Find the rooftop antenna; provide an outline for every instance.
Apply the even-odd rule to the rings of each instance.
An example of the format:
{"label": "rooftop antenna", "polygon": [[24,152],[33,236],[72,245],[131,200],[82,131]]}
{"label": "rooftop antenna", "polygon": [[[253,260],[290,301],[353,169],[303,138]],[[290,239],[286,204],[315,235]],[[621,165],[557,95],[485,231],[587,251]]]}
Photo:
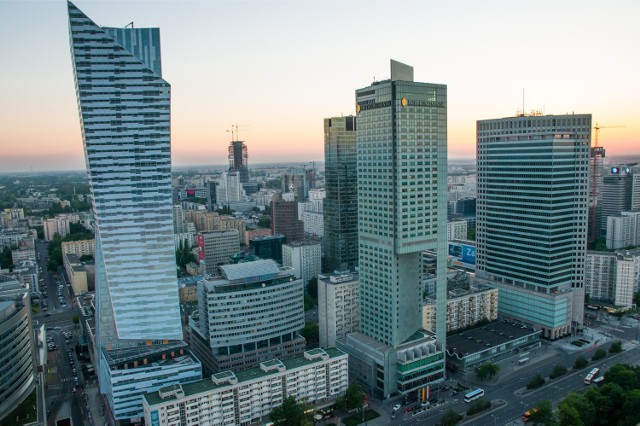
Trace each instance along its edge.
{"label": "rooftop antenna", "polygon": [[132,28],[134,28],[134,23],[133,21],[131,22],[124,27],[126,28],[130,26]]}
{"label": "rooftop antenna", "polygon": [[523,87],[522,92],[522,115],[525,116],[525,90]]}

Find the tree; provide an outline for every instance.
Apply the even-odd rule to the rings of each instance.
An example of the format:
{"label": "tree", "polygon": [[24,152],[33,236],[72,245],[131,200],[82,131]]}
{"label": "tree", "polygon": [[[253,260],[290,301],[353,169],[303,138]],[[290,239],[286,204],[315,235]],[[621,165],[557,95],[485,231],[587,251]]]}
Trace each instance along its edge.
{"label": "tree", "polygon": [[547,426],[555,426],[556,423],[553,411],[553,407],[551,401],[547,400],[539,401],[536,407],[537,411],[532,410],[530,415],[529,420],[533,425],[539,424]]}
{"label": "tree", "polygon": [[305,290],[304,297],[304,310],[307,311],[314,308],[317,304],[316,300],[307,292]]}
{"label": "tree", "polygon": [[602,348],[598,348],[594,354],[592,358],[592,360],[596,361],[604,358],[608,355],[607,354],[606,350]]}
{"label": "tree", "polygon": [[633,367],[623,364],[617,364],[609,368],[605,374],[605,382],[616,384],[625,390],[637,389],[640,388],[640,367]]}
{"label": "tree", "polygon": [[266,182],[265,187],[268,189],[282,190],[282,183],[281,179],[273,179],[275,180],[270,180]]}
{"label": "tree", "polygon": [[476,239],[476,233],[475,229],[471,228],[468,228],[467,233],[467,239],[471,241],[475,241]]}
{"label": "tree", "polygon": [[581,369],[585,368],[588,364],[588,360],[583,356],[578,356],[575,360],[574,365],[574,369]]}
{"label": "tree", "polygon": [[462,421],[463,416],[459,414],[454,410],[453,409],[449,409],[440,419],[439,425],[444,426],[453,426],[457,424],[461,419]]}
{"label": "tree", "polygon": [[351,383],[347,389],[344,396],[338,399],[337,403],[339,407],[347,410],[351,410],[363,407],[365,395],[361,388],[359,384],[355,383]]}
{"label": "tree", "polygon": [[258,222],[258,226],[262,228],[271,228],[271,217],[267,215],[263,215],[259,218]]}
{"label": "tree", "polygon": [[475,369],[476,374],[478,378],[482,381],[486,378],[492,379],[499,371],[499,365],[491,363],[492,362],[487,362]]}
{"label": "tree", "polygon": [[613,354],[613,353],[617,353],[622,352],[622,342],[620,341],[616,341],[612,343],[609,349],[609,352]]}
{"label": "tree", "polygon": [[297,403],[294,397],[291,396],[284,400],[282,405],[273,409],[269,416],[271,420],[275,425],[290,426],[299,426],[304,425],[304,409],[302,405]]}
{"label": "tree", "polygon": [[481,398],[475,401],[474,401],[470,408],[467,411],[467,415],[473,415],[485,410],[491,407],[491,402],[484,398]]}
{"label": "tree", "polygon": [[319,341],[319,328],[318,323],[314,322],[315,321],[311,321],[306,323],[302,331],[302,335],[307,341],[307,345],[316,345]]}
{"label": "tree", "polygon": [[595,415],[595,409],[585,397],[584,395],[572,392],[562,401],[558,405],[558,414],[560,425],[591,425]]}
{"label": "tree", "polygon": [[0,269],[13,269],[12,257],[11,250],[9,247],[5,246],[0,253]]}
{"label": "tree", "polygon": [[549,377],[552,379],[554,379],[563,375],[567,373],[567,368],[560,364],[556,364],[558,365],[555,365],[553,370]]}
{"label": "tree", "polygon": [[527,389],[535,389],[540,387],[545,384],[546,381],[542,375],[538,373],[527,385]]}
{"label": "tree", "polygon": [[308,281],[307,288],[307,292],[313,299],[317,301],[318,299],[318,280],[316,276]]}

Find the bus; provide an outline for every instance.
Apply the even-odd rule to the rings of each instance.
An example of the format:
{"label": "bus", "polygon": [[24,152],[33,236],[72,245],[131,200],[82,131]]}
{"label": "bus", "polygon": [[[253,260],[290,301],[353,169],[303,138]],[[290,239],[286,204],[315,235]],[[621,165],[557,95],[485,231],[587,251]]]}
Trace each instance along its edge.
{"label": "bus", "polygon": [[586,377],[585,376],[584,382],[586,385],[590,385],[592,383],[593,379],[595,379],[599,373],[599,369],[597,368],[593,368]]}
{"label": "bus", "polygon": [[484,396],[484,390],[480,388],[468,393],[464,396],[464,402],[468,402],[467,403],[482,397]]}

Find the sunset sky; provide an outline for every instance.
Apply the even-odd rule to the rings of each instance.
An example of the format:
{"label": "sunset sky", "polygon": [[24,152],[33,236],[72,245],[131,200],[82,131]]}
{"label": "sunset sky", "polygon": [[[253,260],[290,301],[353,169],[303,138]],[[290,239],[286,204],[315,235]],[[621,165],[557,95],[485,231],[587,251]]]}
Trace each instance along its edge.
{"label": "sunset sky", "polygon": [[[103,1],[79,0],[74,3],[99,25],[119,27],[134,21],[136,27],[159,27],[161,31],[163,77],[172,85],[172,154],[174,166],[224,164],[232,124],[240,124],[240,137],[249,146],[249,163],[323,160],[323,117],[355,114],[354,90],[389,77],[389,58],[414,66],[416,81],[448,84],[449,158],[473,158],[475,154],[475,120],[513,116],[522,106],[522,93],[525,88],[525,111],[542,110],[547,114],[590,113],[601,126],[625,126],[601,130],[600,141],[609,155],[640,154],[640,2],[634,1],[305,1]],[[85,169],[70,55],[66,1],[60,0],[45,1],[0,1],[0,172]]]}

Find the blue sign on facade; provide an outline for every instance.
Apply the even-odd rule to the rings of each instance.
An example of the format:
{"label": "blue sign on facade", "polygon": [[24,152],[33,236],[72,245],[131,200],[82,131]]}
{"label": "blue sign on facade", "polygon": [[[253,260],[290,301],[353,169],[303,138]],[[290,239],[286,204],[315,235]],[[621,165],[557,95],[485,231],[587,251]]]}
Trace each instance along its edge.
{"label": "blue sign on facade", "polygon": [[458,260],[464,263],[471,265],[475,265],[476,257],[476,247],[470,245],[455,243],[449,243],[449,256],[453,256]]}
{"label": "blue sign on facade", "polygon": [[152,411],[151,411],[150,415],[151,421],[151,426],[160,426],[159,417],[158,411],[156,410]]}

